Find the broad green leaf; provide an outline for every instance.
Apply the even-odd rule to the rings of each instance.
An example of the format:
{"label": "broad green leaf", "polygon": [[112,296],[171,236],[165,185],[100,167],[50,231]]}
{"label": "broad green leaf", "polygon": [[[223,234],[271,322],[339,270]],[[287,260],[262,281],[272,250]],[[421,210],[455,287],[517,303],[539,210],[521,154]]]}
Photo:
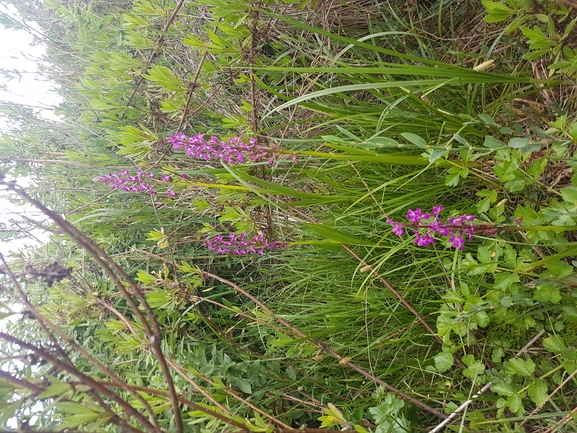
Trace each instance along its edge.
{"label": "broad green leaf", "polygon": [[513,138],[509,140],[508,145],[510,147],[515,149],[519,149],[524,147],[528,145],[531,141],[527,138]]}
{"label": "broad green leaf", "polygon": [[565,202],[571,203],[577,205],[577,187],[571,186],[572,187],[561,188],[560,192]]}
{"label": "broad green leaf", "polygon": [[532,376],[535,370],[535,366],[534,362],[530,359],[525,360],[520,358],[516,358],[510,360],[507,366],[507,372],[511,375],[519,375],[528,377]]}
{"label": "broad green leaf", "polygon": [[515,394],[508,397],[507,401],[507,405],[512,412],[517,414],[519,415],[523,410],[522,400],[521,396],[517,393],[515,393]]}
{"label": "broad green leaf", "polygon": [[435,365],[436,369],[440,372],[444,372],[451,368],[453,366],[454,362],[454,358],[452,354],[448,352],[444,352],[434,357]]}
{"label": "broad green leaf", "polygon": [[483,328],[487,326],[490,322],[490,319],[488,315],[485,311],[478,311],[472,315],[471,320],[478,325]]}
{"label": "broad green leaf", "polygon": [[488,148],[495,149],[505,148],[506,144],[498,140],[491,136],[486,136],[483,145]]}
{"label": "broad green leaf", "polygon": [[499,395],[504,396],[510,396],[514,394],[515,392],[513,388],[510,384],[501,382],[503,383],[497,383],[491,386],[491,390]]}
{"label": "broad green leaf", "polygon": [[401,136],[402,136],[407,140],[418,147],[425,148],[427,145],[426,141],[423,138],[416,134],[412,133],[402,133]]}
{"label": "broad green leaf", "polygon": [[537,287],[533,296],[534,299],[541,302],[550,302],[554,304],[559,303],[562,298],[559,288],[557,287],[557,283],[550,281],[539,281],[536,283]]}
{"label": "broad green leaf", "polygon": [[474,360],[474,357],[471,355],[467,355],[462,358],[462,360],[467,366],[467,368],[463,370],[462,374],[466,377],[473,379],[477,379],[483,374],[485,370],[485,366],[483,364],[480,360]]}
{"label": "broad green leaf", "polygon": [[503,272],[496,275],[495,278],[494,288],[497,290],[504,291],[508,289],[512,284],[520,282],[519,276],[515,273]]}
{"label": "broad green leaf", "polygon": [[545,402],[548,396],[548,389],[547,385],[544,380],[540,379],[535,379],[530,384],[527,391],[529,396],[534,403],[539,406]]}

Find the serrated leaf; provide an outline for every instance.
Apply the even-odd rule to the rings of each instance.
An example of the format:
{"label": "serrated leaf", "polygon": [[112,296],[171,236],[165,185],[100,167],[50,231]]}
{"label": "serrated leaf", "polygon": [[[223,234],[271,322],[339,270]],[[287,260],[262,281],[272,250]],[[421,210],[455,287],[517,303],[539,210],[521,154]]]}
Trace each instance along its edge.
{"label": "serrated leaf", "polygon": [[[466,377],[473,379],[477,378],[484,373],[485,367],[480,360],[478,360],[471,362],[471,360],[465,361],[465,357],[463,357],[463,361],[468,367],[463,370],[462,374]],[[470,356],[472,355],[467,355]]]}
{"label": "serrated leaf", "polygon": [[491,386],[491,390],[499,395],[504,396],[510,396],[514,394],[515,392],[513,388],[510,384],[506,383],[498,383]]}
{"label": "serrated leaf", "polygon": [[515,413],[517,414],[523,409],[522,400],[521,396],[520,395],[516,393],[508,398],[507,400],[507,404],[510,410]]}
{"label": "serrated leaf", "polygon": [[457,292],[452,290],[443,295],[444,300],[449,303],[462,303],[464,300],[462,296]]}
{"label": "serrated leaf", "polygon": [[570,186],[572,187],[568,187],[560,189],[560,192],[565,202],[571,203],[573,204],[577,204],[577,187],[576,187]]}
{"label": "serrated leaf", "polygon": [[454,362],[454,358],[452,354],[447,352],[438,355],[434,357],[435,365],[436,369],[440,372],[444,372],[451,368],[453,366]]}
{"label": "serrated leaf", "polygon": [[550,302],[555,304],[560,302],[562,298],[558,287],[556,283],[549,281],[544,282],[537,282],[537,287],[533,295],[534,299],[541,302]]}
{"label": "serrated leaf", "polygon": [[472,322],[477,323],[480,327],[484,328],[485,327],[490,323],[490,319],[488,315],[485,311],[479,311],[475,313],[474,313],[471,318]]}
{"label": "serrated leaf", "polygon": [[508,373],[512,373],[515,375],[519,375],[528,377],[532,376],[535,370],[535,366],[534,362],[530,359],[525,360],[520,358],[516,358],[509,361],[507,368]]}
{"label": "serrated leaf", "polygon": [[520,281],[519,276],[515,273],[503,272],[496,275],[495,278],[494,289],[504,291],[508,289],[511,285]]}
{"label": "serrated leaf", "polygon": [[547,400],[548,394],[548,388],[545,382],[541,379],[535,379],[529,386],[527,391],[529,396],[534,403],[539,406]]}

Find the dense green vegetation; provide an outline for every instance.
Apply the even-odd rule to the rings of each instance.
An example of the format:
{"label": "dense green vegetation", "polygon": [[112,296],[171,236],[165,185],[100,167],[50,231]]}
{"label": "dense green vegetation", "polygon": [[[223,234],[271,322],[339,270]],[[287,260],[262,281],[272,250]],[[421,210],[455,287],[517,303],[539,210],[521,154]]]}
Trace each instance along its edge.
{"label": "dense green vegetation", "polygon": [[[39,431],[231,431],[319,433],[316,429],[365,433],[436,431],[485,432],[576,431],[577,298],[575,270],[577,215],[576,141],[577,4],[568,0],[446,1],[376,1],[204,0],[197,2],[162,0],[5,1],[19,13],[2,15],[3,26],[28,30],[46,46],[42,75],[57,84],[62,101],[54,111],[61,120],[48,120],[30,106],[1,105],[1,115],[14,126],[0,137],[0,181],[14,201],[34,203],[48,218],[38,222],[52,233],[50,244],[5,259],[0,293],[0,317],[12,319],[0,333],[0,428]],[[16,231],[7,226],[2,237],[24,237],[36,223],[29,221]],[[32,184],[25,190],[16,185],[23,176]]]}

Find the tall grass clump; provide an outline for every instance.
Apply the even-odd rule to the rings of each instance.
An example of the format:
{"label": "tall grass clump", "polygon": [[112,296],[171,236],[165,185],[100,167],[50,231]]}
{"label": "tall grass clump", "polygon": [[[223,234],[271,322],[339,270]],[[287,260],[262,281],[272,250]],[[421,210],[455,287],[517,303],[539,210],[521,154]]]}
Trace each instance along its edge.
{"label": "tall grass clump", "polygon": [[[31,162],[16,144],[27,138],[21,130],[6,135],[2,145],[11,152],[3,169],[10,175],[31,171],[40,186],[52,185],[65,221],[33,199],[47,200],[45,189],[32,187],[29,198],[59,225],[51,244],[13,266],[15,290],[6,293],[5,311],[18,302],[38,322],[28,333],[23,325],[11,325],[2,350],[12,366],[7,395],[29,390],[19,404],[5,398],[10,418],[33,419],[34,427],[53,428],[58,421],[71,428],[109,424],[113,428],[220,431],[224,428],[260,432],[326,429],[376,433],[422,431],[507,431],[573,429],[572,412],[576,307],[573,295],[577,190],[574,173],[575,129],[571,38],[576,17],[572,6],[546,0],[529,9],[524,2],[347,3],[210,1],[199,4],[142,0],[129,4],[68,5],[56,2],[20,13],[35,19],[50,39],[47,74],[62,86],[64,121],[80,139],[55,152],[50,142],[37,143],[37,151],[55,158]],[[25,264],[54,257],[70,268],[44,292],[37,281],[47,270]],[[47,362],[28,371],[14,360],[18,344]],[[70,354],[24,345],[51,340],[56,349],[70,343]],[[38,163],[57,170],[36,171]],[[7,181],[5,189],[23,192]],[[57,53],[73,52],[72,60]],[[68,66],[74,74],[59,74]]]}

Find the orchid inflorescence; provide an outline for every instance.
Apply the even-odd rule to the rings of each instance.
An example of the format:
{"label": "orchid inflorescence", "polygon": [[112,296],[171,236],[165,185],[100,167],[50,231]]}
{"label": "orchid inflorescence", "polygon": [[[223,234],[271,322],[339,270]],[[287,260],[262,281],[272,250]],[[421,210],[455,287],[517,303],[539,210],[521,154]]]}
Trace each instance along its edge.
{"label": "orchid inflorescence", "polygon": [[[167,140],[177,150],[184,150],[188,156],[197,158],[207,161],[218,159],[222,160],[229,164],[240,164],[250,162],[257,162],[265,160],[272,161],[271,151],[258,146],[255,138],[251,138],[247,141],[240,137],[231,137],[226,140],[222,140],[215,136],[206,139],[204,134],[198,134],[187,137],[183,132],[176,134],[170,134]],[[108,174],[94,178],[93,182],[108,183],[112,189],[121,189],[128,192],[146,192],[152,195],[156,195],[157,191],[154,186],[159,182],[172,182],[172,176],[163,173],[160,178],[156,179],[154,174],[149,171],[144,172],[140,169],[135,175],[125,170]],[[171,198],[177,195],[169,185],[165,193]],[[185,180],[187,175],[181,175]]]}
{"label": "orchid inflorescence", "polygon": [[197,134],[187,137],[183,132],[176,134],[170,134],[167,140],[173,146],[175,150],[184,150],[188,156],[198,158],[206,161],[217,160],[222,160],[229,164],[238,164],[261,161],[270,157],[269,153],[257,145],[255,138],[250,138],[248,142],[241,137],[231,137],[226,140],[222,140],[215,136],[206,139],[204,134]]}
{"label": "orchid inflorescence", "polygon": [[229,253],[242,256],[252,254],[264,255],[266,251],[286,248],[286,242],[267,239],[263,233],[261,233],[251,238],[247,233],[243,232],[238,234],[234,233],[225,236],[219,235],[205,240],[205,243],[209,250],[213,251],[219,254],[227,254]]}
{"label": "orchid inflorescence", "polygon": [[443,206],[434,206],[430,213],[423,213],[421,209],[417,208],[413,210],[409,209],[407,213],[408,224],[394,221],[390,219],[385,220],[387,223],[392,225],[392,233],[397,236],[401,237],[405,233],[405,229],[411,229],[416,235],[414,242],[417,246],[421,247],[428,246],[434,243],[434,234],[438,234],[444,237],[449,237],[450,245],[462,251],[465,243],[465,236],[471,241],[475,229],[473,223],[475,215],[463,215],[455,217],[449,217],[446,222],[439,217],[439,213],[444,210]]}
{"label": "orchid inflorescence", "polygon": [[[140,192],[144,191],[152,195],[156,195],[158,193],[153,185],[155,180],[163,183],[172,182],[172,176],[164,174],[161,175],[160,179],[156,180],[156,176],[150,171],[144,172],[139,168],[136,175],[131,175],[129,171],[125,170],[118,172],[109,173],[105,175],[94,178],[92,182],[101,183],[108,183],[111,188],[116,189],[121,189],[128,192]],[[176,194],[169,185],[167,189],[166,194],[170,197],[174,197]]]}

